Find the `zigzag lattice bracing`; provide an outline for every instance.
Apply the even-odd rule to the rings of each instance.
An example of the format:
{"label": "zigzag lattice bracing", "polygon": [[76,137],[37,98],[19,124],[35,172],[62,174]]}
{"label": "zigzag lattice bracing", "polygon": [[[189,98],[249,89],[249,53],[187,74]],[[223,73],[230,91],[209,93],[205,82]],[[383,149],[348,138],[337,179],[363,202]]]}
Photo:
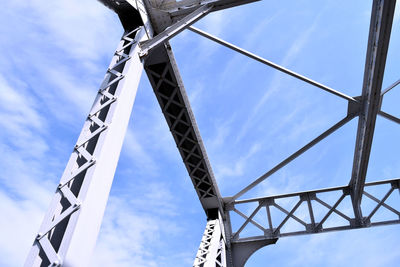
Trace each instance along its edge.
{"label": "zigzag lattice bracing", "polygon": [[124,34],[111,62],[93,105],[82,130],[60,182],[56,190],[52,205],[46,217],[34,242],[30,257],[35,258],[35,263],[39,266],[61,266],[63,260],[63,256],[59,249],[68,241],[63,238],[65,233],[73,228],[81,207],[81,203],[84,199],[88,184],[92,178],[93,170],[96,166],[96,157],[102,149],[100,140],[106,132],[112,120],[113,114],[110,110],[117,104],[121,89],[118,84],[125,78],[124,69],[126,64],[131,58],[130,54],[137,42],[136,38],[139,28],[128,33]]}
{"label": "zigzag lattice bracing", "polygon": [[[26,262],[26,266],[80,266],[88,264],[89,253],[94,246],[107,200],[127,125],[142,71],[144,67],[172,135],[207,217],[207,225],[194,263],[194,267],[243,266],[252,253],[261,247],[275,243],[281,237],[369,227],[400,223],[400,194],[400,178],[370,183],[365,183],[377,114],[398,123],[398,118],[381,110],[382,96],[399,83],[395,83],[389,88],[381,92],[383,77],[395,7],[395,0],[373,0],[362,96],[351,97],[285,68],[214,36],[189,26],[207,13],[249,3],[255,0],[171,1],[145,0],[99,0],[117,13],[126,32],[123,36],[106,74],[60,182],[51,205],[38,234]],[[168,40],[181,31],[188,28],[205,37],[261,63],[349,101],[347,117],[336,124],[231,197],[222,198],[219,191],[192,111]],[[355,117],[358,117],[359,123],[351,182],[346,186],[250,199],[239,200],[240,197]],[[134,30],[139,25],[145,25]]]}
{"label": "zigzag lattice bracing", "polygon": [[226,267],[225,256],[225,242],[222,233],[221,225],[219,218],[214,220],[210,220],[208,221],[194,262],[193,267]]}
{"label": "zigzag lattice bracing", "polygon": [[[351,188],[346,186],[310,191],[253,199],[236,201],[233,205],[227,206],[228,211],[241,217],[245,220],[232,235],[232,242],[237,242],[249,240],[275,239],[281,237],[297,235],[319,233],[333,231],[353,229],[383,225],[396,224],[400,223],[400,194],[394,194],[396,191],[400,193],[400,179],[395,179],[378,182],[367,183],[363,195],[371,201],[364,200],[361,207],[365,215],[360,222],[357,220],[351,207]],[[244,233],[249,229],[249,225],[254,226],[252,232],[247,232],[245,237],[240,237],[240,233]],[[384,216],[377,216],[377,212],[386,212]],[[245,207],[247,205],[253,205],[253,208]],[[248,211],[243,212],[244,208]]]}
{"label": "zigzag lattice bracing", "polygon": [[201,202],[205,210],[220,208],[220,195],[214,179],[212,170],[206,154],[194,116],[190,107],[188,99],[169,45],[159,45],[145,60],[145,69],[156,96],[181,156]]}
{"label": "zigzag lattice bracing", "polygon": [[188,113],[183,104],[182,96],[179,92],[179,88],[176,82],[172,78],[171,71],[166,63],[160,63],[160,64],[148,66],[146,69],[152,78],[156,88],[155,91],[163,112],[167,120],[178,147],[182,155],[184,161],[195,183],[195,185],[198,189],[202,198],[216,196],[211,187],[211,185],[206,168],[198,145],[198,141],[191,124]]}

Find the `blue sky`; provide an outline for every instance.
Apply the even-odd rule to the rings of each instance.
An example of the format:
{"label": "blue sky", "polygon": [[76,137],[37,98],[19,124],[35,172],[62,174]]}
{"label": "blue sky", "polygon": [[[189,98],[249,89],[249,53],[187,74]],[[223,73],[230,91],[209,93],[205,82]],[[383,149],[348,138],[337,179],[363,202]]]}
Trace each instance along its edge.
{"label": "blue sky", "polygon": [[[94,0],[24,1],[5,1],[0,12],[0,96],[3,101],[0,107],[0,204],[0,227],[3,241],[0,245],[0,266],[21,266],[29,250],[79,133],[122,32],[119,21],[113,13]],[[233,195],[253,180],[345,116],[347,108],[346,101],[282,74],[185,30],[171,42],[222,196]],[[206,223],[205,216],[147,79],[144,75],[138,92],[96,249],[91,266],[191,266]],[[361,90],[371,7],[371,1],[264,1],[212,14],[196,24],[196,26],[250,51],[352,96],[360,95]],[[397,266],[400,259],[399,241],[400,225],[281,239],[275,245],[261,249],[252,256],[246,266],[300,266]],[[244,196],[244,198],[348,184],[350,178],[357,123],[355,119]],[[400,161],[398,157],[400,126],[378,117],[367,180],[371,181],[400,177]],[[400,78],[400,34],[400,8],[397,4],[383,88]],[[382,110],[399,117],[400,87],[386,94]]]}

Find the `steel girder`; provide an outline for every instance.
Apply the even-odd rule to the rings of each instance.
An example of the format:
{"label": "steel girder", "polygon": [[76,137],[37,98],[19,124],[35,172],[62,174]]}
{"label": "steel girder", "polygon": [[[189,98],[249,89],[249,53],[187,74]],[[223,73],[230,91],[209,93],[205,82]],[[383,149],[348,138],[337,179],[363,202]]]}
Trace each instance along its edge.
{"label": "steel girder", "polygon": [[115,12],[118,16],[125,30],[130,31],[144,24],[143,21],[147,18],[139,13],[143,13],[144,9],[143,5],[141,1],[131,0],[97,0]]}
{"label": "steel girder", "polygon": [[[395,208],[388,203],[388,199],[396,191],[400,194],[400,179],[393,179],[364,184],[366,187],[362,194],[375,203],[374,207],[370,210],[370,205],[363,207],[364,212],[368,212],[364,224],[358,224],[356,216],[347,210],[351,204],[351,194],[352,190],[351,186],[344,186],[308,191],[252,199],[238,200],[226,206],[226,210],[239,216],[246,220],[232,234],[232,243],[237,243],[264,240],[273,240],[282,237],[298,235],[311,234],[376,226],[394,224],[400,223],[400,211]],[[240,234],[246,230],[247,225],[254,225],[257,229],[260,235],[249,235],[240,238]],[[375,219],[373,215],[385,208],[392,215],[391,219]],[[377,195],[377,189],[386,193],[380,199]],[[291,228],[284,229],[288,224],[289,219],[292,221]],[[337,215],[335,220],[331,220],[333,215]],[[238,209],[247,209],[248,211],[244,212]],[[301,213],[297,212],[302,209]],[[271,209],[275,209],[273,213]]]}
{"label": "steel girder", "polygon": [[217,214],[216,210],[223,211],[220,192],[217,186],[199,131],[181,78],[170,45],[167,43],[154,48],[145,60],[145,70],[174,139],[201,203],[209,218],[215,218]]}
{"label": "steel girder", "polygon": [[[399,191],[399,179],[389,180],[364,184],[377,114],[398,123],[400,119],[380,110],[380,105],[384,94],[400,83],[400,80],[381,93],[382,81],[394,10],[395,1],[375,0],[373,4],[362,97],[351,97],[237,47],[195,28],[191,30],[255,60],[347,100],[349,104],[347,116],[336,124],[232,197],[222,199],[216,182],[168,40],[208,13],[214,11],[252,2],[256,0],[197,0],[169,1],[148,0],[144,2],[136,0],[99,0],[117,13],[127,33],[123,37],[115,55],[62,178],[51,207],[47,214],[27,260],[26,266],[65,265],[81,266],[88,262],[98,232],[122,143],[141,72],[144,67],[166,120],[208,219],[206,229],[194,265],[199,266],[243,266],[252,253],[262,247],[276,242],[279,237],[318,233],[400,223],[400,211],[392,207],[388,201],[393,192]],[[358,115],[359,121],[352,177],[349,185],[339,187],[245,200],[236,200],[242,195]],[[362,195],[377,203],[366,217],[362,217],[361,200]],[[364,186],[371,189],[381,186],[389,187],[382,199],[364,190]],[[373,216],[384,208],[396,218],[375,221]],[[231,214],[236,214],[245,220],[238,229],[232,231]],[[340,210],[339,205],[350,198],[354,214],[350,215]],[[261,234],[241,237],[250,225],[255,226]],[[327,221],[335,214],[345,222],[337,225],[327,225]],[[303,229],[283,231],[291,219]],[[335,193],[337,197],[331,204],[321,198],[324,194]],[[248,204],[254,205],[249,215],[238,208]],[[264,223],[259,223],[259,213],[265,211]],[[296,211],[303,207],[307,215],[298,216]],[[274,216],[273,209],[282,215],[281,221]],[[290,207],[284,207],[281,200],[287,200]],[[325,209],[319,219],[317,209]],[[105,147],[113,151],[105,155]],[[86,232],[89,227],[95,230]],[[141,26],[139,31],[133,30]],[[98,182],[101,176],[102,184]]]}
{"label": "steel girder", "polygon": [[191,0],[185,0],[181,1],[169,0],[162,1],[158,0],[147,0],[146,3],[147,8],[154,31],[156,34],[160,33],[174,23],[180,20],[200,7],[205,5],[213,7],[213,11],[216,11],[254,2],[258,1],[260,0]]}
{"label": "steel girder", "polygon": [[358,223],[363,224],[362,212],[360,208],[366,176],[375,127],[376,118],[381,106],[381,91],[390,36],[396,1],[386,0],[377,0],[373,2],[371,18],[364,75],[362,94],[360,98],[361,103],[357,134],[354,157],[352,175],[350,183],[352,191],[353,206]]}

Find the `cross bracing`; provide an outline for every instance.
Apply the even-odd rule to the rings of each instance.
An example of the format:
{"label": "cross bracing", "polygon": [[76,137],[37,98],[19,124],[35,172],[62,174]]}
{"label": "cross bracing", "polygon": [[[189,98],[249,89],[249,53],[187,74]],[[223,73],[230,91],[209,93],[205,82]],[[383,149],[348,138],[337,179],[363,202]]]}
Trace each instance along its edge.
{"label": "cross bracing", "polygon": [[[95,172],[99,165],[108,170],[105,175],[111,182],[122,143],[122,136],[116,146],[113,163],[109,163],[101,153],[103,143],[107,144],[107,132],[119,130],[121,136],[127,122],[106,122],[114,109],[129,116],[129,103],[119,104],[118,90],[126,93],[133,102],[139,72],[144,67],[197,194],[208,219],[206,230],[194,265],[242,266],[250,255],[260,247],[275,243],[278,238],[291,235],[317,233],[399,223],[399,211],[386,201],[399,189],[399,179],[379,181],[365,184],[365,180],[377,115],[398,123],[400,118],[381,110],[381,102],[384,94],[399,84],[399,81],[382,91],[382,82],[394,11],[395,1],[374,1],[373,4],[362,94],[358,96],[349,96],[213,36],[190,26],[210,12],[248,3],[252,1],[220,1],[200,2],[184,1],[176,2],[102,1],[118,14],[126,30],[103,84],[88,119],[87,128],[84,128],[56,193],[53,206],[46,217],[27,262],[27,266],[36,264],[43,265],[82,264],[85,259],[77,258],[78,252],[85,245],[89,251],[97,233],[93,233],[92,239],[84,245],[77,243],[83,237],[79,235],[79,226],[101,222],[101,206],[97,218],[85,218],[85,211],[93,199],[100,198],[94,191],[96,181]],[[221,197],[192,111],[168,40],[187,28],[259,62],[348,101],[348,115],[274,167],[232,196]],[[355,118],[359,120],[352,175],[349,185],[325,189],[251,199],[239,199],[243,195],[338,129]],[[384,208],[391,212],[396,218],[374,222],[374,214]],[[388,190],[382,199],[372,194],[367,189],[386,184]],[[237,230],[231,227],[230,216],[233,212],[244,218],[244,222]],[[251,224],[260,230],[261,234],[243,238],[239,235]],[[282,231],[289,219],[296,222],[304,229],[293,231]],[[340,216],[346,223],[330,226],[324,225],[333,214]],[[351,199],[349,206],[354,210],[352,215],[346,214],[337,207],[347,199]],[[319,196],[329,192],[338,193],[339,197],[330,204]],[[371,211],[365,212],[362,206],[365,197],[377,203]],[[249,215],[240,210],[240,206],[247,203],[256,204]],[[292,206],[286,208],[277,202],[282,199],[295,199]],[[255,218],[260,211],[266,211],[266,223],[258,222]],[[305,207],[308,218],[299,217],[295,212],[301,207]],[[284,219],[276,220],[272,214],[272,208],[282,213]],[[322,207],[326,209],[322,217],[317,218],[316,210]],[[135,89],[123,88],[129,77]],[[110,183],[103,188],[103,198],[107,196]],[[135,20],[129,21],[130,16],[135,16]]]}
{"label": "cross bracing", "polygon": [[[300,192],[254,199],[247,199],[236,201],[233,204],[227,205],[226,209],[233,213],[237,214],[245,219],[244,223],[237,230],[233,230],[233,242],[238,242],[252,240],[275,239],[281,237],[297,235],[318,233],[361,228],[383,225],[396,224],[400,222],[400,211],[386,203],[389,197],[393,194],[399,193],[399,179],[392,179],[369,183],[365,184],[365,190],[363,190],[363,196],[370,199],[375,202],[372,209],[368,209],[361,206],[364,216],[362,223],[360,224],[355,216],[351,215],[349,217],[337,207],[348,208],[349,201],[346,205],[340,205],[347,200],[350,201],[351,191],[351,187],[347,186],[343,186],[310,191]],[[248,224],[252,224],[260,230],[260,235],[251,237],[241,238],[240,234]],[[382,198],[378,198],[368,192],[373,186],[385,185],[386,192]],[[386,209],[392,214],[391,219],[382,220],[373,218],[380,209]],[[256,207],[249,216],[240,211],[240,204],[255,203]],[[281,231],[290,218],[300,225],[300,229]],[[329,192],[336,193],[330,204],[326,202],[319,197]],[[326,222],[330,219],[331,215],[338,215],[345,221],[333,221],[334,225],[324,226]],[[264,219],[265,223],[258,223],[254,218],[257,214],[262,212],[265,213]],[[287,200],[291,201],[288,209],[286,209],[276,202],[280,200]],[[301,214],[302,218],[299,218],[295,213],[302,205],[306,210],[306,214]],[[282,218],[274,218],[270,209],[274,209],[284,215]],[[316,219],[317,212],[320,218]]]}
{"label": "cross bracing", "polygon": [[170,46],[168,44],[156,48],[146,61],[145,65],[145,69],[163,113],[170,129],[189,175],[195,188],[201,203],[209,217],[210,210],[220,209],[221,213],[223,211],[221,198],[206,152],[192,111],[180,76]]}

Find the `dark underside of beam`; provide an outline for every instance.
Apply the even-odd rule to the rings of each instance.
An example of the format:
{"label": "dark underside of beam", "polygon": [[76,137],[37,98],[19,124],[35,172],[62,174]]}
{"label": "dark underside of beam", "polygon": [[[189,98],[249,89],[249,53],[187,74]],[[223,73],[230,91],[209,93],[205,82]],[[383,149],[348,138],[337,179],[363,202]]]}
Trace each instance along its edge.
{"label": "dark underside of beam", "polygon": [[131,31],[136,28],[143,25],[143,22],[139,13],[137,9],[130,3],[128,1],[122,0],[114,1],[116,0],[97,0],[115,12],[118,16],[121,22],[121,23],[126,31]]}
{"label": "dark underside of beam", "polygon": [[195,1],[177,1],[175,5],[175,7],[171,6],[170,14],[173,20],[176,21],[180,19],[184,16],[191,12],[193,12],[198,5],[196,5],[200,2],[202,2],[202,4],[206,4],[206,3],[210,4],[214,7],[213,11],[223,10],[226,9],[255,2],[260,1],[261,0],[226,0],[204,1],[199,1],[193,0]]}
{"label": "dark underside of beam", "polygon": [[171,49],[169,44],[157,46],[145,59],[145,70],[174,139],[201,203],[209,218],[215,217],[217,214],[216,210],[220,209],[222,213],[221,197],[213,175],[199,131],[193,114]]}

